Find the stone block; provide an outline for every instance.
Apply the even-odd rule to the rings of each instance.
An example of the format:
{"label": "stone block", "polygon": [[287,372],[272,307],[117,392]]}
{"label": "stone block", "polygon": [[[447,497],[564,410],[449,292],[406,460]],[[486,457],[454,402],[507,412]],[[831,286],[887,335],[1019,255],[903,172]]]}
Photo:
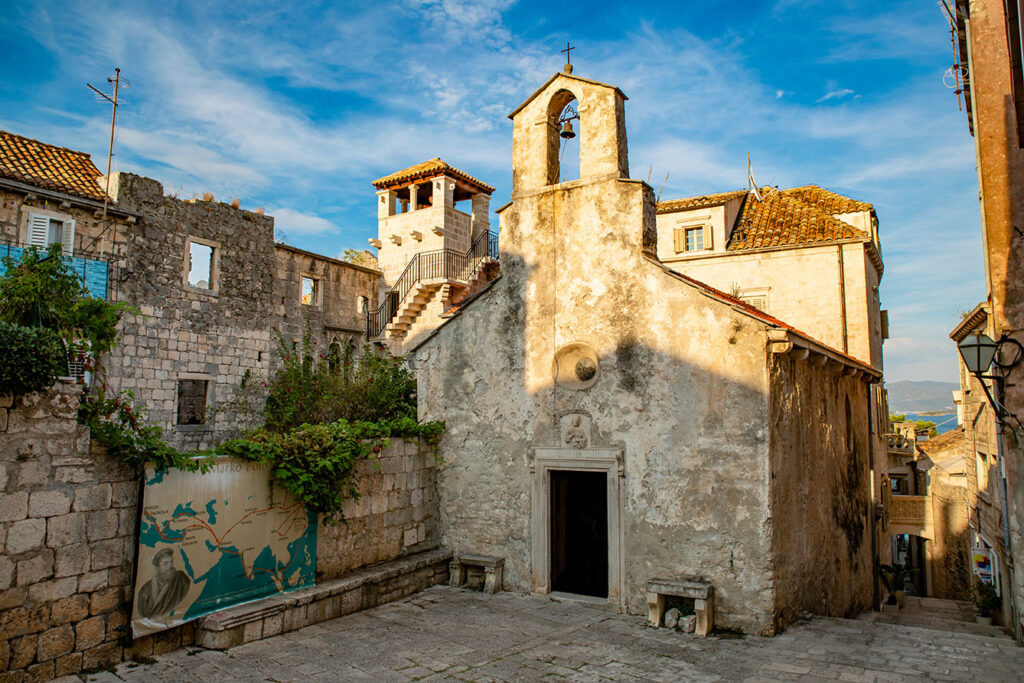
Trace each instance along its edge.
{"label": "stone block", "polygon": [[117,482],[112,484],[112,494],[111,503],[113,507],[120,508],[134,508],[137,502],[139,486],[137,482],[133,481]]}
{"label": "stone block", "polygon": [[181,629],[171,629],[154,635],[153,651],[155,655],[171,652],[181,647]]}
{"label": "stone block", "polygon": [[54,577],[74,576],[88,572],[90,565],[90,546],[84,542],[55,549]]}
{"label": "stone block", "polygon": [[283,624],[283,614],[280,612],[270,615],[263,620],[263,637],[266,638],[280,634],[282,632]]}
{"label": "stone block", "polygon": [[122,540],[117,538],[97,542],[92,546],[91,559],[91,569],[95,571],[124,564],[125,560],[124,544]]}
{"label": "stone block", "polygon": [[75,626],[76,644],[76,649],[83,651],[102,644],[106,636],[106,617],[102,616],[95,616],[82,621]]}
{"label": "stone block", "polygon": [[89,615],[89,597],[85,595],[75,595],[70,597],[64,598],[56,601],[52,604],[50,621],[52,625],[58,625],[81,621]]}
{"label": "stone block", "polygon": [[7,494],[0,494],[0,522],[7,522],[23,520],[28,516],[28,493],[24,491]]}
{"label": "stone block", "polygon": [[244,624],[243,642],[247,643],[262,639],[263,637],[263,620],[258,620]]}
{"label": "stone block", "polygon": [[67,676],[79,673],[82,669],[82,663],[83,657],[81,652],[75,652],[62,656],[55,660],[55,668],[54,675],[57,677]]}
{"label": "stone block", "polygon": [[111,507],[112,495],[112,489],[111,484],[103,483],[94,486],[80,487],[76,490],[73,505],[73,510],[81,512],[100,510],[105,510]]}
{"label": "stone block", "polygon": [[0,643],[0,671],[7,671],[10,659],[11,650],[9,641],[5,640]]}
{"label": "stone block", "polygon": [[42,548],[46,530],[46,521],[42,519],[22,519],[21,521],[15,522],[9,527],[7,536],[6,551],[7,555],[16,555]]}
{"label": "stone block", "polygon": [[18,586],[27,586],[42,581],[51,577],[53,573],[53,552],[49,549],[43,549],[28,559],[20,560],[17,564],[17,570],[16,582]]}
{"label": "stone block", "polygon": [[[0,463],[0,493],[6,488],[9,478],[7,467],[5,464]],[[0,431],[3,431],[2,427],[4,426],[4,421],[3,413],[0,411]]]}
{"label": "stone block", "polygon": [[29,499],[28,516],[33,518],[44,517],[52,517],[66,514],[70,511],[71,501],[67,493],[53,490],[55,491],[38,491],[31,493]]}
{"label": "stone block", "polygon": [[24,606],[28,598],[28,587],[22,586],[0,591],[0,611],[14,608]]}
{"label": "stone block", "polygon": [[37,642],[38,638],[36,635],[28,635],[16,639],[11,642],[11,654],[10,665],[11,669],[23,669],[28,667],[35,659]]}
{"label": "stone block", "polygon": [[122,648],[115,643],[107,643],[84,651],[82,665],[84,669],[105,668],[105,667],[118,664],[121,660],[121,656]]}
{"label": "stone block", "polygon": [[25,683],[44,683],[53,679],[55,670],[55,663],[52,661],[41,662],[31,666],[26,671]]}
{"label": "stone block", "polygon": [[82,593],[89,593],[108,586],[108,570],[100,570],[102,571],[88,573],[78,577],[78,590]]}
{"label": "stone block", "polygon": [[118,535],[125,537],[134,537],[138,527],[138,516],[137,509],[133,507],[131,508],[121,508],[117,510],[118,518]]}
{"label": "stone block", "polygon": [[49,463],[40,459],[34,459],[27,462],[21,463],[18,469],[18,486],[26,488],[32,486],[38,486],[46,484],[50,470]]}
{"label": "stone block", "polygon": [[39,634],[37,644],[37,659],[42,662],[50,660],[69,653],[74,649],[74,631],[70,625],[65,624]]}
{"label": "stone block", "polygon": [[52,548],[57,548],[84,542],[86,538],[85,529],[86,515],[82,513],[72,513],[47,519],[47,545]]}
{"label": "stone block", "polygon": [[77,589],[77,577],[64,577],[29,585],[29,600],[34,603],[53,602],[74,595]]}
{"label": "stone block", "polygon": [[94,477],[91,468],[71,466],[65,466],[54,468],[54,476],[55,482],[62,483],[85,483],[93,481]]}
{"label": "stone block", "polygon": [[95,615],[110,611],[118,607],[121,601],[121,588],[106,588],[92,593],[90,597],[90,610],[91,614]]}
{"label": "stone block", "polygon": [[293,631],[306,626],[306,605],[288,608],[284,613],[282,630],[285,632]]}
{"label": "stone block", "polygon": [[108,539],[113,537],[117,534],[119,525],[118,511],[111,509],[105,509],[87,513],[86,528],[88,540],[92,542]]}
{"label": "stone block", "polygon": [[5,555],[0,555],[0,591],[5,590],[13,584],[15,573],[15,564]]}

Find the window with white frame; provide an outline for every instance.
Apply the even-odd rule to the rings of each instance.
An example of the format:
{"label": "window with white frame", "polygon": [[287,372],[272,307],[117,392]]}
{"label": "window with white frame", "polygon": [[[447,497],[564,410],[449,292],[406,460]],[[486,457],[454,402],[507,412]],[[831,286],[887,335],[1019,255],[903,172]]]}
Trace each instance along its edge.
{"label": "window with white frame", "polygon": [[711,248],[710,232],[705,225],[698,225],[696,226],[682,226],[674,230],[673,235],[673,244],[675,252],[678,253],[702,251]]}
{"label": "window with white frame", "polygon": [[73,250],[75,227],[75,221],[67,217],[58,217],[40,214],[30,214],[29,225],[28,244],[43,250],[47,249],[50,245],[57,243],[61,244],[65,253],[70,254]]}

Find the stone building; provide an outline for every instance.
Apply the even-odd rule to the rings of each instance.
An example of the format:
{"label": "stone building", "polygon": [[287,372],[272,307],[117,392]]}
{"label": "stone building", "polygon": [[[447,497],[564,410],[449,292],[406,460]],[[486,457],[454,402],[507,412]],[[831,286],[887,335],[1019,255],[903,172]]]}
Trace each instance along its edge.
{"label": "stone building", "polygon": [[[993,339],[1006,335],[1024,342],[1024,241],[1020,230],[1024,223],[1024,68],[1022,64],[1021,8],[1018,0],[957,0],[951,23],[956,34],[960,75],[969,132],[974,137],[986,279],[985,297]],[[1011,605],[1007,612],[1018,640],[1024,639],[1024,511],[1024,453],[1019,425],[995,436],[1003,453],[995,485],[1004,492],[1007,554],[1014,571],[1006,576],[1003,588]],[[1021,365],[1012,369],[996,370],[1005,391],[1002,402],[1008,412],[1024,420],[1024,384],[1021,380]],[[1010,345],[1005,346],[1004,364],[1014,355]],[[995,381],[992,389],[1002,393]]]}
{"label": "stone building", "polygon": [[[507,589],[593,595],[635,612],[644,610],[646,583],[657,576],[691,576],[713,585],[715,623],[757,633],[775,633],[803,611],[837,615],[856,613],[872,604],[871,498],[872,386],[881,373],[869,364],[829,346],[738,299],[672,269],[658,259],[657,209],[650,186],[628,177],[624,94],[617,88],[566,73],[556,74],[513,112],[513,201],[499,209],[502,273],[409,352],[419,379],[420,417],[447,421],[440,449],[447,465],[439,475],[441,541],[455,552],[503,557]],[[559,122],[564,108],[573,102],[582,119],[579,180],[559,183]]]}
{"label": "stone building", "polygon": [[182,200],[165,194],[160,182],[125,172],[115,175],[109,183],[109,197],[104,195],[105,182],[88,155],[0,131],[0,226],[3,242],[0,254],[18,256],[23,246],[61,242],[94,295],[134,304],[141,314],[123,316],[120,343],[103,363],[112,390],[130,390],[148,409],[150,421],[163,427],[167,441],[178,448],[205,448],[257,425],[258,411],[243,403],[243,388],[267,376],[277,359],[278,332],[287,346],[300,343],[308,319],[316,349],[325,355],[347,343],[360,346],[365,335],[365,311],[376,306],[380,271],[274,243],[274,218],[211,199]]}
{"label": "stone building", "polygon": [[[489,204],[494,188],[436,158],[378,179],[373,184],[377,189],[378,237],[369,241],[377,250],[382,274],[378,308],[370,312],[367,323],[368,337],[385,342],[397,356],[437,326],[447,311],[485,284],[497,274],[497,238],[489,230]],[[468,204],[469,213],[459,210],[460,203]]]}
{"label": "stone building", "polygon": [[877,216],[872,205],[812,185],[782,190],[768,187],[660,202],[657,206],[658,258],[671,269],[711,285],[797,327],[829,345],[882,370],[882,344],[887,335],[887,312],[880,309],[879,286],[883,271]]}

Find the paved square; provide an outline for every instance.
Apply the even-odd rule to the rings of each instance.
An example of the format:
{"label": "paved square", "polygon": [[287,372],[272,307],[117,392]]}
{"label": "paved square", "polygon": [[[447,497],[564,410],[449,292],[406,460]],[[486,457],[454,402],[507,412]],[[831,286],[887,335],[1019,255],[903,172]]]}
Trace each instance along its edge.
{"label": "paved square", "polygon": [[595,681],[802,681],[823,680],[866,681],[935,680],[950,681],[1024,681],[1024,651],[1010,639],[860,620],[818,618],[798,623],[776,638],[699,638],[663,629],[649,629],[643,617],[613,614],[606,606],[507,593],[490,595],[441,585],[394,603],[223,652],[188,648],[158,657],[155,665],[122,664],[115,674],[90,675],[90,681],[198,681],[222,683],[248,681],[399,681],[420,680],[495,681],[550,680]]}

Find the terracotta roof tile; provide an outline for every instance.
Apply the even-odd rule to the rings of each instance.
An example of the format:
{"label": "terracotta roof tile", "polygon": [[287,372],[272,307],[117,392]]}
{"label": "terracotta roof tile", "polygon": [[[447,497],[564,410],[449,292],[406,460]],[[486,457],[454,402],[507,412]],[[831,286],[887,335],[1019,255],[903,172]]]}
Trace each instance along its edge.
{"label": "terracotta roof tile", "polygon": [[850,239],[870,239],[869,235],[838,219],[814,205],[803,202],[800,193],[792,194],[790,190],[775,190],[768,188],[761,192],[763,201],[759,201],[751,192],[746,198],[727,246],[727,251],[738,251],[833,242]]}
{"label": "terracotta roof tile", "polygon": [[657,213],[664,213],[723,204],[733,199],[742,197],[747,194],[747,190],[738,190],[734,191],[666,201],[657,203]]}
{"label": "terracotta roof tile", "polygon": [[406,184],[412,181],[434,177],[443,173],[460,179],[475,187],[485,193],[490,194],[494,192],[495,188],[464,172],[451,166],[439,158],[434,158],[375,180],[372,184],[378,189],[383,189]]}
{"label": "terracotta roof tile", "polygon": [[101,174],[92,162],[89,154],[52,145],[0,130],[0,177],[47,189],[54,190],[75,196],[100,201],[104,201],[104,193],[97,181]]}
{"label": "terracotta roof tile", "polygon": [[848,198],[815,185],[808,185],[781,191],[786,195],[791,196],[806,204],[812,205],[831,215],[873,210],[873,206],[868,203]]}

